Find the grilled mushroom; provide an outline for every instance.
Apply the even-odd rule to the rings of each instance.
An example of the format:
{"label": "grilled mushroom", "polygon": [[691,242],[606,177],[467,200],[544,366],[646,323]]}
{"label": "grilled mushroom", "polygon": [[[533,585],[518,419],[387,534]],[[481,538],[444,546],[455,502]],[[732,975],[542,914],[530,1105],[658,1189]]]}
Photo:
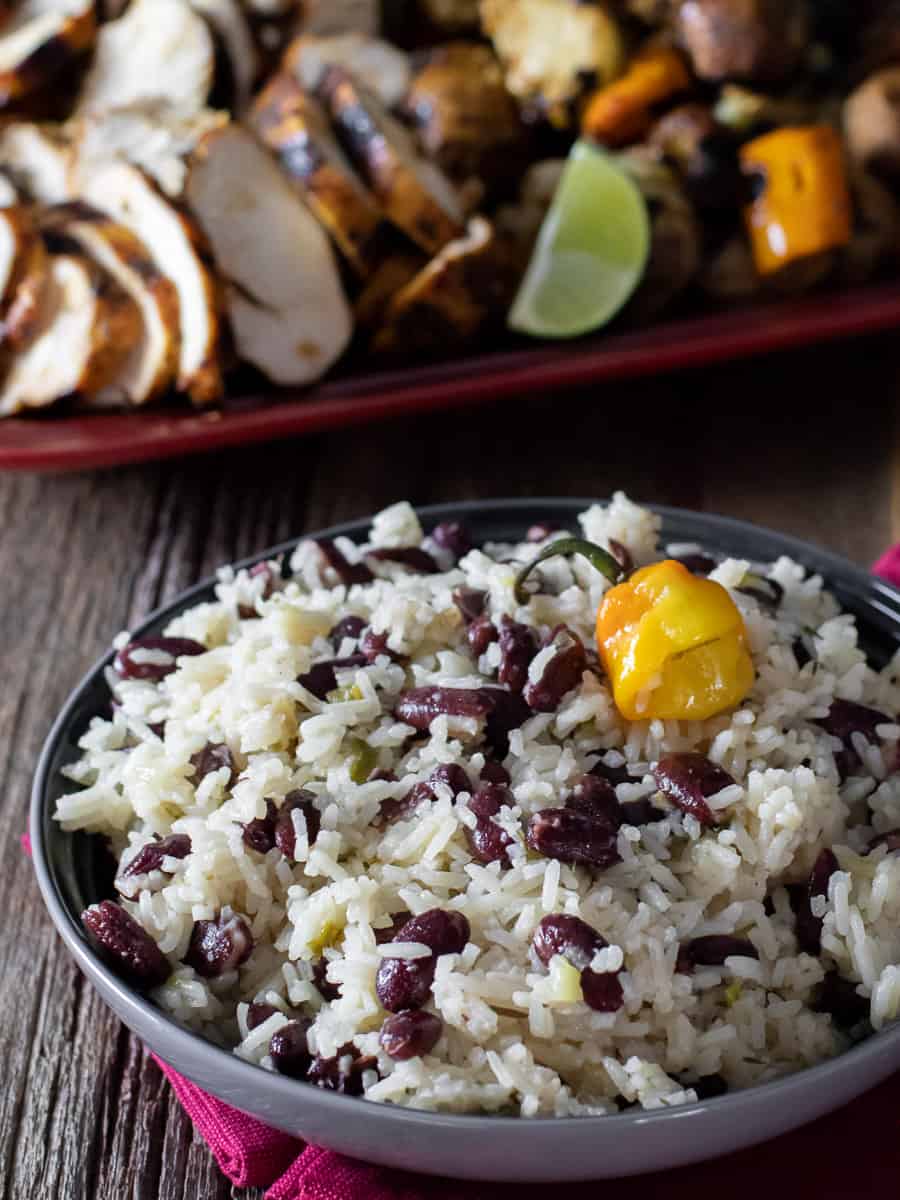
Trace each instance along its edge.
{"label": "grilled mushroom", "polygon": [[734,78],[760,83],[777,83],[786,79],[799,63],[808,40],[808,14],[805,0],[681,0],[677,7],[675,21],[678,35],[690,55],[695,73],[702,79],[715,80]]}
{"label": "grilled mushroom", "polygon": [[47,257],[44,245],[30,209],[22,205],[14,204],[0,210],[0,343],[5,348],[22,346],[33,334],[47,275]]}
{"label": "grilled mushroom", "polygon": [[23,0],[0,28],[0,106],[33,93],[47,84],[91,47],[96,36],[96,18],[93,0]]}
{"label": "grilled mushroom", "polygon": [[194,156],[187,182],[187,200],[208,239],[225,284],[230,321],[239,354],[279,385],[296,385],[310,382],[321,376],[342,354],[352,334],[352,322],[328,240],[316,221],[282,175],[275,161],[253,136],[236,124],[206,135]]}
{"label": "grilled mushroom", "polygon": [[180,347],[177,386],[197,404],[212,403],[220,398],[224,390],[218,288],[204,255],[203,238],[191,218],[174,207],[138,168],[123,162],[114,162],[85,173],[81,195],[84,200],[132,231],[148,250],[157,268],[174,286],[177,292],[180,318]]}
{"label": "grilled mushroom", "polygon": [[488,46],[460,41],[436,48],[416,75],[405,98],[404,111],[417,126],[424,149],[452,179],[462,182],[471,177],[489,181],[508,179],[523,163],[525,148],[524,129],[515,103],[506,88],[498,60]]}
{"label": "grilled mushroom", "polygon": [[411,77],[410,57],[395,46],[383,40],[358,33],[347,33],[326,37],[304,35],[293,40],[285,52],[284,69],[294,75],[306,91],[315,92],[329,67],[340,67],[346,70],[387,108],[394,108],[402,99],[408,88]]}
{"label": "grilled mushroom", "polygon": [[92,398],[98,405],[145,404],[162,395],[173,383],[177,374],[180,349],[180,325],[178,295],[174,285],[160,273],[146,247],[131,231],[102,213],[81,202],[70,202],[47,210],[41,219],[45,230],[76,244],[82,252],[99,265],[135,304],[141,317],[140,333],[127,342],[129,353],[112,379],[101,388],[93,389]]}
{"label": "grilled mushroom", "polygon": [[79,115],[108,111],[144,101],[163,101],[176,113],[183,116],[198,112],[204,107],[213,83],[215,54],[213,40],[206,22],[183,0],[133,0],[122,17],[101,27],[92,65],[79,98],[77,109]]}
{"label": "grilled mushroom", "polygon": [[14,357],[0,389],[0,415],[8,415],[28,409],[46,407],[62,397],[101,391],[117,374],[139,329],[140,318],[133,304],[94,263],[79,254],[51,253],[34,335]]}
{"label": "grilled mushroom", "polygon": [[316,99],[304,92],[293,75],[277,74],[257,98],[250,116],[251,126],[275,153],[286,176],[330,235],[340,251],[358,274],[365,276],[371,268],[383,219],[374,198],[359,178],[338,144],[324,110]]}
{"label": "grilled mushroom", "polygon": [[536,106],[556,124],[568,124],[572,104],[589,80],[601,85],[616,77],[624,65],[625,48],[619,24],[604,3],[582,3],[578,0],[481,0],[482,29],[491,39],[504,70],[507,87],[513,95]]}
{"label": "grilled mushroom", "polygon": [[385,312],[383,324],[373,340],[373,347],[376,351],[413,353],[430,351],[471,342],[490,320],[504,314],[511,299],[517,278],[511,267],[511,260],[498,242],[493,227],[485,218],[476,217],[471,220],[465,236],[452,241],[421,271],[393,297]]}
{"label": "grilled mushroom", "polygon": [[460,233],[463,227],[462,206],[453,186],[439,168],[421,158],[408,131],[390,116],[376,98],[340,68],[329,68],[320,86],[320,92],[342,139],[392,222],[428,253],[435,253]]}

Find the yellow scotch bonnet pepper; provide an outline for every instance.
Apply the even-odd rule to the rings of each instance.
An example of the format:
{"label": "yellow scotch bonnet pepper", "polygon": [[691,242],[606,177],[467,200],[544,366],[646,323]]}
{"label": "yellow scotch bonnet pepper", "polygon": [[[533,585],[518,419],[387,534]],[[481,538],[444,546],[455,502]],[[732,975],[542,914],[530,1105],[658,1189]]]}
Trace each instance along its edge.
{"label": "yellow scotch bonnet pepper", "polygon": [[608,676],[617,708],[628,720],[669,719],[704,720],[735,706],[747,695],[755,679],[743,618],[726,589],[714,581],[696,576],[681,563],[669,559],[638,570],[626,577],[621,565],[602,548],[580,538],[563,538],[552,543],[520,573],[516,583],[517,600],[526,598],[521,584],[536,564],[551,555],[581,554],[615,584],[605,595],[597,611],[596,634],[598,652]]}

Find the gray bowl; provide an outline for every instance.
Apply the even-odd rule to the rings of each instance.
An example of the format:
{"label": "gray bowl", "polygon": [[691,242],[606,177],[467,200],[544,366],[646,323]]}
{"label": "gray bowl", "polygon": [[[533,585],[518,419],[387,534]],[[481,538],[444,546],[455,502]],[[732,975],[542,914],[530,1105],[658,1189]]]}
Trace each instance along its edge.
{"label": "gray bowl", "polygon": [[[64,786],[59,769],[77,756],[76,742],[93,715],[108,710],[108,691],[102,675],[110,653],[81,682],[56,720],[44,747],[33,787],[30,827],[37,878],[50,915],[77,964],[121,1020],[154,1052],[213,1095],[279,1129],[359,1159],[420,1172],[480,1180],[538,1182],[624,1176],[690,1163],[752,1145],[801,1125],[845,1103],[900,1068],[900,1024],[879,1033],[837,1058],[773,1083],[696,1104],[661,1111],[634,1111],[607,1117],[522,1120],[516,1118],[433,1114],[340,1096],[255,1067],[185,1031],[111,972],[85,938],[78,913],[104,894],[104,863],[94,838],[63,833],[50,817]],[[664,541],[696,541],[709,549],[766,562],[784,553],[822,575],[843,606],[857,616],[863,647],[877,666],[888,660],[900,636],[900,592],[835,555],[789,537],[724,518],[660,507]],[[565,526],[592,501],[563,499],[473,503],[425,508],[420,515],[426,528],[446,519],[465,519],[478,540],[518,540],[531,523],[550,518]],[[181,611],[209,597],[212,580],[186,591],[177,601],[152,615],[137,633],[156,631]],[[323,532],[363,539],[369,522],[351,522]],[[245,561],[244,566],[294,548],[291,541]]]}

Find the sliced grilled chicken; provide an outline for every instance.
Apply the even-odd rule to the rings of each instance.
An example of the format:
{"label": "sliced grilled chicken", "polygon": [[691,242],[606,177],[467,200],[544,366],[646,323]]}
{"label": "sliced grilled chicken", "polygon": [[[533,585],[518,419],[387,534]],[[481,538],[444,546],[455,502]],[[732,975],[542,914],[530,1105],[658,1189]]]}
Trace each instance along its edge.
{"label": "sliced grilled chicken", "polygon": [[30,94],[46,85],[64,68],[69,65],[93,44],[96,33],[96,18],[93,0],[23,0],[0,31],[0,105]]}
{"label": "sliced grilled chicken", "polygon": [[22,346],[33,334],[47,277],[47,255],[38,229],[30,210],[22,205],[15,204],[0,210],[0,342],[5,348]]}
{"label": "sliced grilled chicken", "polygon": [[199,112],[205,105],[213,83],[215,56],[213,39],[206,22],[183,0],[133,0],[121,19],[103,25],[98,36],[95,55],[78,102],[77,115],[102,112],[149,100],[162,100],[180,116]]}
{"label": "sliced grilled chicken", "polygon": [[183,117],[171,112],[164,103],[146,102],[88,117],[70,123],[76,169],[74,185],[77,189],[98,165],[118,159],[126,159],[146,172],[169,197],[177,199],[183,194],[189,156],[206,134],[228,123],[228,113],[209,109]]}
{"label": "sliced grilled chicken", "polygon": [[132,231],[85,203],[73,202],[47,210],[43,222],[46,229],[73,241],[90,258],[94,260],[135,303],[141,318],[141,334],[130,343],[130,353],[113,380],[94,393],[98,404],[120,404],[143,405],[160,396],[173,385],[178,372],[180,348],[180,320],[178,294],[173,283],[158,270],[149,251]]}
{"label": "sliced grilled chicken", "polygon": [[89,204],[129,229],[148,250],[158,270],[174,284],[178,296],[180,319],[180,348],[177,387],[198,404],[212,403],[220,398],[224,390],[217,285],[203,255],[202,236],[190,217],[176,209],[145,175],[131,164],[120,162],[104,165],[86,174],[80,197]]}
{"label": "sliced grilled chicken", "polygon": [[433,254],[462,233],[464,225],[462,205],[454,187],[440,169],[420,157],[411,134],[387,113],[379,101],[344,70],[334,67],[326,72],[319,89],[342,139],[382,205],[386,216],[428,253]]}
{"label": "sliced grilled chicken", "polygon": [[329,242],[323,230],[285,179],[264,146],[237,124],[207,135],[195,154],[187,182],[187,201],[210,242],[217,267],[226,287],[228,311],[238,354],[279,385],[298,385],[316,380],[341,356],[352,335],[352,321]]}
{"label": "sliced grilled chicken", "polygon": [[237,115],[241,115],[247,108],[260,67],[260,57],[245,13],[237,0],[190,0],[191,7],[206,20],[213,34],[214,39],[226,61],[226,73],[229,80],[230,106]]}
{"label": "sliced grilled chicken", "polygon": [[58,126],[13,122],[0,131],[0,168],[28,198],[46,204],[60,203],[70,198],[72,192],[73,150],[68,138]]}
{"label": "sliced grilled chicken", "polygon": [[410,282],[395,294],[386,311],[383,324],[373,340],[373,348],[382,352],[417,352],[432,351],[471,341],[489,321],[503,315],[511,299],[516,278],[489,222],[480,216],[471,220],[466,235],[449,244]]}
{"label": "sliced grilled chicken", "polygon": [[329,67],[342,67],[381,101],[385,107],[392,108],[399,104],[408,90],[412,74],[409,55],[386,41],[359,33],[347,33],[324,37],[304,35],[293,40],[285,52],[284,68],[294,75],[306,90],[312,92],[317,89]]}
{"label": "sliced grilled chicken", "polygon": [[286,176],[331,236],[339,250],[358,274],[365,276],[372,267],[383,218],[374,198],[359,178],[338,144],[324,110],[316,99],[304,92],[294,76],[283,72],[276,75],[256,100],[250,116],[251,126],[276,155]]}
{"label": "sliced grilled chicken", "polygon": [[13,359],[0,390],[0,415],[6,416],[29,409],[45,407],[66,396],[102,391],[117,375],[133,341],[139,335],[140,317],[134,305],[90,259],[78,254],[56,253],[49,254],[48,276],[33,338]]}
{"label": "sliced grilled chicken", "polygon": [[349,33],[360,33],[371,36],[377,35],[381,28],[381,0],[305,0],[303,7],[303,18],[302,27],[305,32],[322,36]]}
{"label": "sliced grilled chicken", "polygon": [[459,41],[434,48],[413,81],[405,98],[404,111],[418,127],[420,139],[425,150],[452,179],[461,182],[473,177],[487,181],[508,181],[512,175],[518,176],[525,160],[525,137],[517,106],[506,88],[499,62],[490,47],[478,43]]}

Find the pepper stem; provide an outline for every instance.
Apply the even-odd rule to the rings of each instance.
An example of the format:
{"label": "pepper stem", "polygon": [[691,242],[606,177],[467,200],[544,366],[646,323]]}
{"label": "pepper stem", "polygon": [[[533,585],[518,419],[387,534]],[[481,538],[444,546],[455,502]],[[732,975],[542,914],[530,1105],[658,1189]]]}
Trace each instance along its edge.
{"label": "pepper stem", "polygon": [[568,557],[578,554],[584,557],[613,584],[618,583],[625,575],[622,565],[607,550],[588,540],[575,537],[566,537],[555,540],[539,554],[518,573],[514,585],[514,593],[517,603],[524,605],[529,601],[523,586],[530,573],[542,562],[557,555]]}

